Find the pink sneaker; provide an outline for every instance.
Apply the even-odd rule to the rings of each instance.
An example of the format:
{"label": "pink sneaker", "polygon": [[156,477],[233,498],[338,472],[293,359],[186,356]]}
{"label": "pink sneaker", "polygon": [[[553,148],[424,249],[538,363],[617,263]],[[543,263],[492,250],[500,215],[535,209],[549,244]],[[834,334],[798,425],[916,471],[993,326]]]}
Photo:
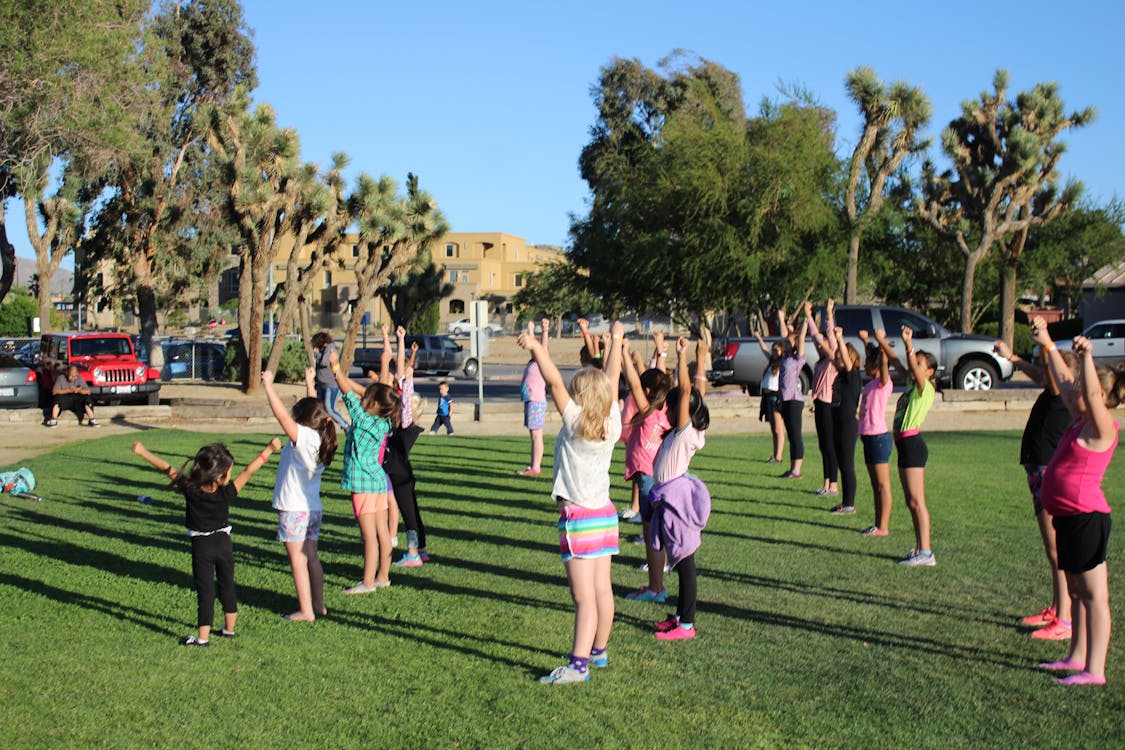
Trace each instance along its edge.
{"label": "pink sneaker", "polygon": [[696,638],[696,629],[693,627],[686,627],[679,625],[671,630],[658,631],[654,633],[654,638],[665,641],[688,640]]}
{"label": "pink sneaker", "polygon": [[654,629],[658,632],[664,632],[672,630],[679,627],[680,623],[679,618],[673,614],[663,621],[654,622]]}
{"label": "pink sneaker", "polygon": [[1067,623],[1055,617],[1047,626],[1031,632],[1031,637],[1035,639],[1054,640],[1067,640],[1071,638],[1072,628],[1070,623]]}
{"label": "pink sneaker", "polygon": [[1056,620],[1056,611],[1053,606],[1049,606],[1038,613],[1025,617],[1020,620],[1021,624],[1033,626],[1042,626],[1051,624],[1052,620]]}
{"label": "pink sneaker", "polygon": [[1050,671],[1073,671],[1080,672],[1085,670],[1085,664],[1072,662],[1068,659],[1058,660],[1060,661],[1038,663],[1038,668]]}
{"label": "pink sneaker", "polygon": [[523,470],[518,472],[518,476],[539,476],[542,470],[534,469],[528,467]]}

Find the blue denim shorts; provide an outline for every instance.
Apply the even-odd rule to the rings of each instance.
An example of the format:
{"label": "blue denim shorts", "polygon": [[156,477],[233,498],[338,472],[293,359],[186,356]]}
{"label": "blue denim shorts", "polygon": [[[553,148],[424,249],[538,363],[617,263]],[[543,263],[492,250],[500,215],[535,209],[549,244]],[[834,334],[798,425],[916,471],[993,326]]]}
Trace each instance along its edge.
{"label": "blue denim shorts", "polygon": [[892,435],[888,432],[883,434],[861,436],[863,446],[865,463],[868,465],[889,464],[893,443]]}

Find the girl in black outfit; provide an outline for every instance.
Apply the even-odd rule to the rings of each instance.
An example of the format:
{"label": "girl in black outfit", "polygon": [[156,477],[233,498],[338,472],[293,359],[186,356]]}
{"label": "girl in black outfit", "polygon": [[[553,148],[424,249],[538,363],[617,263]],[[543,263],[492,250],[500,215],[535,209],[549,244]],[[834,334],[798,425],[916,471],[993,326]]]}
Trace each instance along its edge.
{"label": "girl in black outfit", "polygon": [[835,337],[835,362],[838,373],[833,385],[832,432],[835,452],[841,480],[842,502],[830,510],[839,515],[853,513],[857,484],[855,465],[855,448],[858,437],[858,427],[857,411],[862,391],[862,370],[860,357],[855,347],[845,341],[842,328],[837,327],[826,333]]}
{"label": "girl in black outfit", "polygon": [[[133,442],[132,450],[169,478],[184,495],[186,502],[186,527],[192,546],[192,563],[194,584],[197,592],[197,635],[188,636],[181,644],[187,646],[207,646],[213,623],[216,575],[225,621],[220,636],[233,637],[237,613],[237,602],[234,582],[233,551],[228,518],[230,504],[236,499],[239,491],[267,461],[270,454],[282,448],[280,441],[275,437],[251,463],[232,480],[233,456],[223,444],[215,444],[202,447],[193,459],[178,470],[146,449],[140,442]],[[183,473],[188,463],[192,464],[190,472]]]}

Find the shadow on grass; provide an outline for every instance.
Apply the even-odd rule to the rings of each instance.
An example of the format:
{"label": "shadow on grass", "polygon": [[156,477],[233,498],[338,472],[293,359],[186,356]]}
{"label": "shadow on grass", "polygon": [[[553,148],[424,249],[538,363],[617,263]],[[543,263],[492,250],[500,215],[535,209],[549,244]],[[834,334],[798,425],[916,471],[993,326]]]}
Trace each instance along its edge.
{"label": "shadow on grass", "polygon": [[[820,527],[829,529],[833,531],[842,531],[854,534],[860,530],[828,522],[822,522],[806,520],[785,516],[779,516],[759,513],[741,512],[726,510],[717,510],[712,508],[712,516],[727,516],[735,518],[741,518],[774,521]],[[828,516],[826,508],[823,513]]]}

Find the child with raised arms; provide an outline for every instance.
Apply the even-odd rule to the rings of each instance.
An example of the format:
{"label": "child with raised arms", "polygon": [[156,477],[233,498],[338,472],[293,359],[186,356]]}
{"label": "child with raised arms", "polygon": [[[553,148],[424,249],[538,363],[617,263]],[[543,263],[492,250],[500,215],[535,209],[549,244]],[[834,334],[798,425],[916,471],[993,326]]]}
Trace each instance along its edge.
{"label": "child with raised arms", "polygon": [[288,439],[282,448],[271,506],[278,512],[277,540],[284,543],[291,568],[299,608],[284,617],[294,621],[311,621],[327,613],[324,601],[324,574],[318,555],[318,543],[323,514],[320,492],[323,470],[331,463],[337,448],[336,422],[318,395],[314,368],[310,367],[305,372],[306,396],[300,399],[288,411],[274,387],[274,373],[268,370],[262,372],[261,380],[270,408]]}
{"label": "child with raised arms", "polygon": [[706,344],[702,338],[697,342],[695,387],[687,363],[687,339],[677,339],[677,385],[669,393],[666,403],[672,426],[663,439],[654,462],[654,485],[651,491],[653,510],[653,547],[666,553],[669,564],[680,578],[676,612],[663,621],[654,623],[654,638],[666,641],[695,639],[695,616],[698,589],[695,554],[701,543],[701,533],[709,517],[711,502],[709,492],[701,480],[687,473],[691,458],[705,443],[705,431],[709,426],[709,411],[703,400],[706,392],[706,379],[701,371],[706,355]]}
{"label": "child with raised arms", "polygon": [[620,322],[614,322],[606,370],[584,367],[574,375],[568,388],[549,354],[535,335],[532,325],[518,337],[518,345],[531,353],[539,367],[563,422],[555,445],[553,495],[559,510],[558,524],[560,549],[576,609],[571,653],[568,662],[539,679],[543,683],[562,684],[588,681],[590,666],[608,666],[607,649],[615,611],[611,575],[611,556],[618,553],[618,513],[610,498],[610,467],[614,446],[621,433],[621,419],[615,391],[620,373],[624,327]]}
{"label": "child with raised arms", "polygon": [[[866,537],[881,537],[889,535],[889,523],[893,499],[889,463],[893,447],[893,440],[886,423],[886,407],[893,389],[889,366],[889,358],[881,343],[872,346],[867,330],[860,330],[859,335],[866,348],[865,374],[872,379],[862,388],[858,419],[858,429],[863,448],[864,458],[873,494],[874,524],[860,532]],[[885,341],[885,331],[878,329],[875,337],[881,342]]]}
{"label": "child with raised arms", "polygon": [[[275,437],[246,468],[232,479],[234,459],[224,444],[205,445],[177,471],[170,463],[150,452],[140,441],[132,443],[132,451],[168,477],[172,483],[185,496],[187,533],[191,541],[193,582],[197,593],[197,633],[182,641],[183,646],[204,647],[209,645],[213,623],[216,577],[218,582],[218,594],[224,613],[224,625],[218,634],[224,637],[234,637],[238,610],[234,576],[234,567],[229,508],[247,482],[268,460],[269,456],[282,446]],[[184,474],[189,463],[192,467]]]}
{"label": "child with raised arms", "polygon": [[1101,484],[1118,443],[1118,423],[1111,412],[1125,399],[1125,367],[1099,368],[1095,365],[1090,341],[1081,335],[1073,340],[1072,349],[1080,361],[1076,380],[1049,335],[1043,319],[1036,316],[1031,323],[1033,339],[1046,351],[1049,365],[1074,420],[1063,435],[1045,471],[1039,498],[1045,510],[1053,516],[1059,567],[1066,575],[1073,616],[1070,652],[1064,660],[1039,664],[1046,670],[1075,672],[1055,681],[1064,685],[1102,685],[1106,683],[1105,666],[1111,630],[1106,553],[1110,529],[1110,508]]}
{"label": "child with raised arms", "polygon": [[[389,523],[389,487],[386,474],[381,464],[380,455],[389,431],[400,422],[401,402],[393,387],[380,382],[373,382],[365,388],[353,382],[339,364],[338,354],[333,351],[330,355],[330,367],[343,394],[343,401],[352,422],[346,440],[341,487],[351,493],[353,512],[360,528],[363,545],[363,578],[357,585],[345,590],[345,594],[365,594],[390,585],[389,574],[391,563],[391,537]],[[383,358],[389,358],[390,352],[385,348]]]}

